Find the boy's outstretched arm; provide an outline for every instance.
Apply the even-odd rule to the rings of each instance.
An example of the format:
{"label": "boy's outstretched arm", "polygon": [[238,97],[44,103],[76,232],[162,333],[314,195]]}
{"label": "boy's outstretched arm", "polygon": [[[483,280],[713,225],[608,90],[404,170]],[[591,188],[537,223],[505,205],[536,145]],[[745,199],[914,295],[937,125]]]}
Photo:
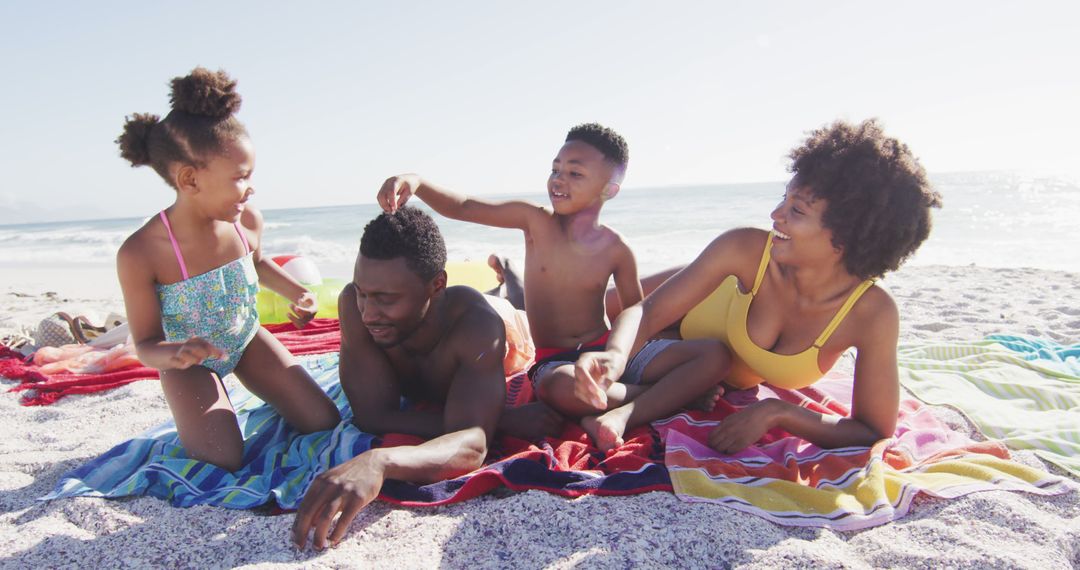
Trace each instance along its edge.
{"label": "boy's outstretched arm", "polygon": [[392,213],[407,202],[411,196],[415,195],[442,215],[454,219],[497,227],[527,230],[534,219],[545,214],[542,207],[522,201],[490,202],[466,196],[422,180],[417,174],[403,174],[386,179],[378,194],[377,201],[385,212]]}

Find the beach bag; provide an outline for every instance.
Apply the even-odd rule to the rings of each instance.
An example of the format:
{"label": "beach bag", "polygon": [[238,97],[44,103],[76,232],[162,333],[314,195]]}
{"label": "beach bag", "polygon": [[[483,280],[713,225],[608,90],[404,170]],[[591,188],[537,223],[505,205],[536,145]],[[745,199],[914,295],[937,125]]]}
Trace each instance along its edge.
{"label": "beach bag", "polygon": [[90,323],[86,317],[81,315],[74,317],[63,311],[54,313],[40,322],[36,328],[33,338],[36,347],[57,347],[72,344],[86,344],[110,330],[116,328],[124,323],[125,319],[121,316],[111,313],[107,319],[106,326],[96,326]]}
{"label": "beach bag", "polygon": [[40,321],[33,334],[33,341],[36,347],[55,347],[77,343],[76,337],[72,329],[72,318],[64,312],[57,312]]}

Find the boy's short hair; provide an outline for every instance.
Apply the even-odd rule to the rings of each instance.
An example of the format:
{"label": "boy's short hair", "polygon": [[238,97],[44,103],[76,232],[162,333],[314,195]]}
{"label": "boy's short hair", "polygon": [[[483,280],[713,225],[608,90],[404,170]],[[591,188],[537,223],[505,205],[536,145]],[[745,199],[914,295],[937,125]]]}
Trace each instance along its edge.
{"label": "boy's short hair", "polygon": [[578,141],[584,142],[600,151],[607,160],[624,170],[628,163],[629,156],[628,145],[623,137],[611,129],[595,123],[587,123],[573,127],[566,136],[565,142]]}
{"label": "boy's short hair", "polygon": [[445,243],[438,226],[428,214],[414,207],[404,206],[392,214],[382,213],[365,226],[360,245],[360,254],[370,259],[385,260],[404,257],[408,268],[425,281],[429,281],[445,269],[447,255]]}

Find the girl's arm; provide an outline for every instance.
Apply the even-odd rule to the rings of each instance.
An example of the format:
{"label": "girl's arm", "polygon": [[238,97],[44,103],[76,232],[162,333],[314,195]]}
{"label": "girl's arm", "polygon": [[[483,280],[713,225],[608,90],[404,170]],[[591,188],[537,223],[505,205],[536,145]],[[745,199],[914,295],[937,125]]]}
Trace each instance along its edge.
{"label": "girl's arm", "polygon": [[241,217],[241,224],[248,233],[250,244],[253,250],[253,260],[260,284],[290,300],[290,309],[289,320],[300,329],[314,318],[317,308],[317,300],[314,294],[285,271],[271,259],[264,257],[261,247],[261,238],[263,223],[261,212],[252,206],[247,206]]}
{"label": "girl's arm", "polygon": [[212,357],[223,357],[224,353],[204,339],[195,338],[182,342],[166,342],[162,326],[160,306],[155,287],[156,280],[149,262],[150,256],[142,239],[141,229],[122,244],[117,257],[118,275],[124,298],[129,327],[138,358],[145,365],[159,370],[185,369]]}

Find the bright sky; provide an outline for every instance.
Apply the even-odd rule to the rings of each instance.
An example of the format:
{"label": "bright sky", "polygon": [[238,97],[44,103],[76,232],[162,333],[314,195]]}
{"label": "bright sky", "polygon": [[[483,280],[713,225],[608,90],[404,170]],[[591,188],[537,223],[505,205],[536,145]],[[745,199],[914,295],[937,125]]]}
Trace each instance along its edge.
{"label": "bright sky", "polygon": [[635,2],[324,2],[101,2],[5,2],[0,5],[0,44],[4,73],[0,106],[6,112],[0,127],[0,223],[148,215],[172,202],[172,191],[148,168],[130,169],[113,144],[128,113],[168,113],[168,80],[198,65],[225,69],[237,79],[244,104],[239,116],[251,131],[258,155],[255,200],[263,209],[371,202],[383,178],[408,170],[470,194],[541,192],[554,155],[570,126],[591,120],[606,124],[625,135],[632,151],[627,188],[785,179],[785,153],[811,129],[837,118],[880,117],[888,132],[908,143],[930,171],[1020,169],[1076,175],[1080,156],[1080,2]]}

